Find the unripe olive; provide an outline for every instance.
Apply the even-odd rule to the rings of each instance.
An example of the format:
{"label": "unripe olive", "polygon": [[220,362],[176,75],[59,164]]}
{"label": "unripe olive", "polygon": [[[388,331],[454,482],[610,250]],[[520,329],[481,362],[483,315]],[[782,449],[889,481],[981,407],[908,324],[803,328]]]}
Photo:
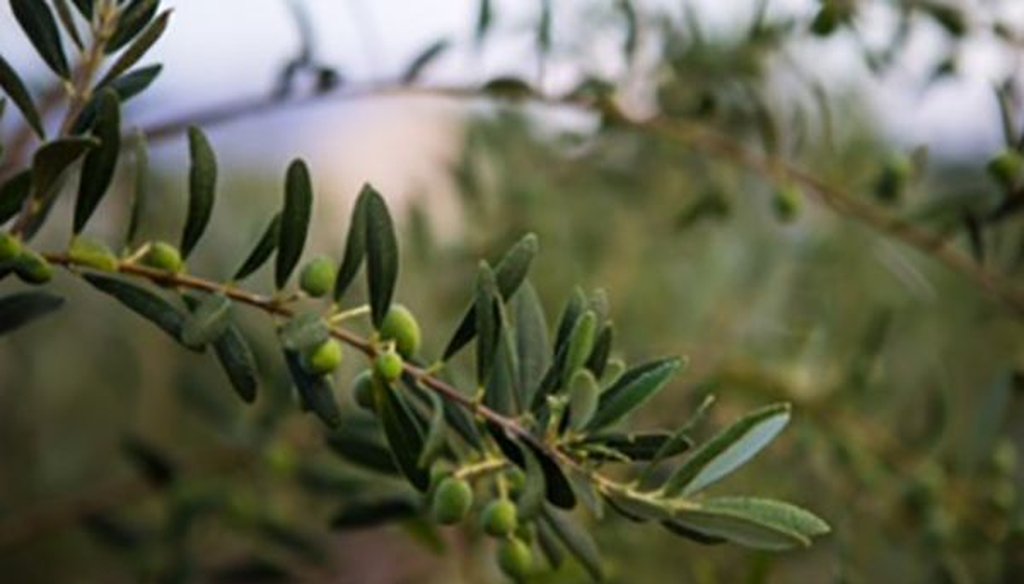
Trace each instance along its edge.
{"label": "unripe olive", "polygon": [[315,348],[304,356],[303,364],[306,369],[311,373],[319,375],[325,375],[333,372],[340,366],[343,355],[341,343],[333,339],[329,339]]}
{"label": "unripe olive", "polygon": [[485,507],[481,515],[481,526],[486,534],[496,537],[505,537],[513,533],[516,529],[518,525],[518,516],[516,506],[510,501],[506,499],[500,499],[491,502]]}
{"label": "unripe olive", "polygon": [[987,168],[988,172],[999,184],[1005,188],[1011,188],[1016,185],[1024,170],[1024,156],[1020,153],[1014,150],[1006,150],[1001,153],[989,161]]}
{"label": "unripe olive", "polygon": [[892,203],[898,201],[901,197],[914,172],[913,165],[907,156],[893,156],[886,163],[875,184],[875,195],[881,202]]}
{"label": "unripe olive", "polygon": [[157,269],[175,273],[180,272],[183,267],[183,262],[179,250],[174,246],[166,242],[159,241],[151,244],[149,249],[142,259],[144,265]]}
{"label": "unripe olive", "polygon": [[514,467],[506,473],[506,476],[510,494],[514,497],[516,497],[522,492],[525,487],[526,481],[526,475],[524,471],[518,467]]}
{"label": "unripe olive", "polygon": [[117,257],[106,244],[96,239],[81,236],[74,239],[69,250],[69,257],[79,264],[101,271],[116,272],[119,264]]}
{"label": "unripe olive", "polygon": [[798,188],[794,186],[788,186],[778,189],[774,194],[772,202],[773,210],[777,219],[784,222],[789,222],[796,218],[800,211],[802,200],[802,194]]}
{"label": "unripe olive", "polygon": [[532,552],[527,544],[520,540],[515,538],[509,538],[501,543],[498,550],[498,564],[503,573],[515,580],[521,580],[528,576],[531,570],[533,562]]}
{"label": "unripe olive", "polygon": [[441,481],[437,488],[432,501],[432,513],[435,520],[440,524],[449,525],[462,521],[470,511],[473,501],[473,493],[468,481],[450,476]]}
{"label": "unripe olive", "polygon": [[394,382],[400,378],[403,368],[403,361],[400,355],[393,351],[385,351],[378,356],[374,364],[374,370],[379,377],[388,382]]}
{"label": "unripe olive", "polygon": [[382,339],[394,341],[399,354],[407,358],[412,357],[418,351],[421,340],[421,331],[417,321],[411,311],[403,305],[396,304],[391,307],[384,320],[379,331]]}
{"label": "unripe olive", "polygon": [[317,298],[324,296],[331,290],[334,284],[337,272],[334,262],[329,258],[325,256],[317,256],[305,264],[300,276],[300,285],[303,291],[312,297]]}
{"label": "unripe olive", "polygon": [[361,407],[370,411],[375,411],[374,385],[375,381],[371,370],[365,370],[357,375],[353,382],[353,393],[356,403]]}
{"label": "unripe olive", "polygon": [[53,268],[46,259],[33,251],[27,249],[23,249],[21,254],[13,261],[13,267],[17,276],[26,283],[33,284],[42,284],[50,281],[53,276]]}
{"label": "unripe olive", "polygon": [[21,254],[22,248],[20,240],[16,237],[7,233],[0,233],[0,262],[7,262],[15,259]]}

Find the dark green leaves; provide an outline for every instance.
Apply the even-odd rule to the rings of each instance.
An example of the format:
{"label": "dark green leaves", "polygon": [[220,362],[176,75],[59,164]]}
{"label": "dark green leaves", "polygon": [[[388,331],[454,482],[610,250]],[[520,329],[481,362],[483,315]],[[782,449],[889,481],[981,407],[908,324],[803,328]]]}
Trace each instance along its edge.
{"label": "dark green leaves", "polygon": [[78,195],[74,211],[74,224],[73,231],[76,235],[81,232],[106,193],[112,181],[120,150],[120,104],[114,92],[108,89],[99,94],[96,103],[96,116],[93,127],[93,133],[100,141],[100,145],[87,154],[82,169]]}
{"label": "dark green leaves", "polygon": [[423,51],[414,58],[402,75],[401,79],[403,84],[410,84],[416,81],[427,67],[449,48],[450,42],[446,39],[441,39],[431,44]]}
{"label": "dark green leaves", "polygon": [[750,413],[699,447],[680,469],[672,475],[663,488],[666,495],[691,495],[724,477],[749,460],[775,438],[788,422],[790,417],[790,406],[786,404],[775,404]]}
{"label": "dark green leaves", "polygon": [[593,580],[600,582],[604,577],[599,550],[589,533],[568,517],[552,509],[545,509],[542,516],[543,521],[586,570]]}
{"label": "dark green leaves", "polygon": [[36,50],[49,67],[59,76],[64,79],[70,79],[70,70],[61,43],[58,29],[54,17],[47,4],[39,0],[9,0],[14,16]]}
{"label": "dark green leaves", "polygon": [[228,324],[226,331],[214,341],[213,345],[218,359],[236,393],[247,403],[254,402],[258,386],[258,375],[253,354],[251,348],[239,329],[233,324]]}
{"label": "dark green leaves", "polygon": [[328,325],[320,315],[314,312],[309,312],[296,315],[283,325],[279,331],[279,336],[283,346],[287,350],[297,352],[303,352],[321,345],[329,339],[330,333]]}
{"label": "dark green leaves", "polygon": [[153,17],[159,6],[159,0],[132,0],[126,5],[122,6],[116,29],[105,47],[105,53],[112,54],[132,40]]}
{"label": "dark green leaves", "polygon": [[162,13],[132,44],[117,60],[99,83],[99,86],[103,86],[113,81],[140,60],[145,54],[159,39],[166,29],[171,13],[169,9]]}
{"label": "dark green leaves", "polygon": [[306,240],[312,210],[313,194],[309,171],[304,161],[296,159],[290,165],[286,174],[284,207],[282,211],[278,242],[278,251],[276,259],[275,282],[278,289],[283,288],[298,262],[301,256]]}
{"label": "dark green leaves", "polygon": [[800,546],[809,546],[813,537],[824,535],[830,531],[829,525],[813,514],[796,506],[774,500],[740,497],[719,497],[693,503],[688,501],[673,513],[673,521],[707,536],[720,537],[755,549],[782,550]]}
{"label": "dark green leaves", "polygon": [[64,300],[57,296],[42,292],[20,292],[0,298],[0,336],[7,334],[56,310],[63,305]]}
{"label": "dark green leaves", "polygon": [[326,425],[331,428],[337,428],[341,422],[341,413],[334,396],[333,390],[329,378],[325,376],[312,375],[305,370],[301,363],[301,358],[298,352],[285,349],[285,360],[290,374],[298,392],[303,408],[311,411]]}
{"label": "dark green leaves", "polygon": [[230,323],[232,301],[222,294],[208,294],[195,308],[184,324],[182,332],[182,342],[192,348],[199,349],[221,337],[226,331]]}
{"label": "dark green leaves", "polygon": [[376,405],[392,455],[398,467],[414,487],[423,492],[429,487],[429,472],[418,464],[423,447],[423,437],[418,421],[413,416],[404,400],[387,384],[380,383],[374,385],[374,392]]}
{"label": "dark green leaves", "polygon": [[277,213],[268,224],[255,247],[234,275],[233,280],[241,280],[249,276],[263,265],[269,258],[276,248],[278,243],[280,231],[281,219],[281,214]]}
{"label": "dark green leaves", "polygon": [[190,162],[189,187],[189,199],[186,223],[182,235],[180,248],[183,259],[187,259],[203,234],[209,222],[214,204],[217,175],[217,164],[214,152],[205,134],[198,128],[193,126],[188,129],[188,135]]}
{"label": "dark green leaves", "polygon": [[601,397],[597,411],[587,427],[593,431],[613,424],[640,406],[656,394],[683,365],[683,360],[671,358],[645,364],[628,371],[611,387]]}
{"label": "dark green leaves", "polygon": [[89,273],[82,276],[93,286],[104,293],[110,295],[132,311],[150,321],[180,343],[181,334],[185,321],[185,316],[177,309],[162,298],[145,289],[117,278]]}
{"label": "dark green leaves", "polygon": [[500,323],[497,311],[497,287],[494,274],[487,262],[481,262],[478,272],[476,287],[476,297],[474,305],[474,310],[476,317],[476,329],[479,333],[476,354],[478,386],[485,386],[493,368],[500,332]]}
{"label": "dark green leaves", "polygon": [[397,279],[399,266],[398,247],[393,224],[384,199],[372,187],[366,201],[366,234],[367,279],[372,321],[376,328],[380,327],[390,307]]}
{"label": "dark green leaves", "polygon": [[[531,263],[538,250],[538,244],[536,235],[531,233],[526,235],[513,246],[498,263],[494,270],[496,284],[499,295],[502,300],[506,300],[513,295],[525,279]],[[471,305],[459,325],[444,352],[442,359],[447,360],[473,339],[477,332],[476,328],[477,320],[475,309],[475,305]]]}
{"label": "dark green leaves", "polygon": [[25,118],[29,125],[40,139],[45,138],[45,133],[39,113],[34,104],[27,88],[16,72],[2,56],[0,56],[0,87],[11,99]]}
{"label": "dark green leaves", "polygon": [[25,201],[31,193],[32,181],[32,174],[30,170],[25,170],[12,177],[0,187],[0,224],[5,223],[17,214],[22,208]]}
{"label": "dark green leaves", "polygon": [[432,408],[431,420],[423,446],[417,462],[418,466],[425,468],[429,468],[433,461],[442,454],[446,445],[447,427],[445,419],[445,411],[444,402],[436,392],[428,392]]}
{"label": "dark green leaves", "polygon": [[37,150],[33,158],[32,171],[32,184],[37,197],[45,197],[57,183],[67,168],[86,152],[99,145],[99,141],[91,137],[68,137],[45,144]]}
{"label": "dark green leaves", "polygon": [[548,337],[546,317],[536,293],[529,281],[525,281],[518,291],[512,296],[510,308],[514,318],[516,348],[518,367],[518,376],[517,385],[522,393],[520,400],[522,404],[531,404],[534,393],[550,363],[550,346]]}
{"label": "dark green leaves", "polygon": [[365,184],[362,189],[353,208],[348,231],[344,256],[336,278],[334,293],[334,299],[337,303],[354,280],[365,256],[366,243],[367,203],[375,191],[372,186]]}

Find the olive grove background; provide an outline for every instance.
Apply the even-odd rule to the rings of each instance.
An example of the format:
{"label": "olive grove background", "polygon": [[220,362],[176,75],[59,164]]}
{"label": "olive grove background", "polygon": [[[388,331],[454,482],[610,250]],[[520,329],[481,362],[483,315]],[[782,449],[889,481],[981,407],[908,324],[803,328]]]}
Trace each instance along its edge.
{"label": "olive grove background", "polygon": [[[782,399],[795,404],[791,429],[726,488],[751,487],[812,509],[831,523],[834,532],[808,550],[772,555],[726,546],[707,547],[610,515],[592,526],[615,582],[1009,582],[1024,578],[1024,502],[1018,452],[1024,443],[1023,250],[1019,184],[1006,186],[985,171],[989,160],[1020,141],[1024,6],[1012,0],[813,0],[489,2],[492,18],[481,20],[479,2],[177,0],[170,30],[150,58],[165,65],[153,88],[126,109],[126,124],[154,132],[145,237],[166,237],[181,224],[186,150],[178,121],[213,112],[206,127],[223,160],[220,207],[194,270],[231,269],[280,199],[280,173],[293,155],[308,157],[319,194],[310,251],[340,255],[350,205],[363,181],[372,181],[397,210],[405,253],[399,299],[419,315],[427,347],[441,347],[461,314],[479,257],[492,258],[529,230],[542,242],[533,278],[550,316],[575,282],[608,291],[622,353],[634,359],[669,353],[690,356],[691,368],[637,417],[650,426],[679,424],[711,393],[718,399],[704,436],[751,407]],[[267,331],[252,322],[251,333],[267,341],[259,360],[268,381],[256,407],[242,410],[215,365],[172,347],[167,339],[103,297],[68,283],[69,310],[0,342],[0,580],[15,582],[168,581],[499,582],[479,534],[412,524],[332,534],[323,519],[346,497],[391,484],[324,449],[317,428],[289,405],[288,382]],[[16,65],[42,70],[4,5],[0,10],[0,48]],[[137,450],[158,453],[181,478],[169,493],[139,477]],[[529,85],[542,99],[492,91],[464,97],[451,89],[476,89],[496,78]],[[586,582],[582,569],[568,562],[536,582]],[[371,90],[406,74],[419,89],[385,95]],[[603,112],[548,97],[600,94]],[[444,43],[414,71],[409,66],[438,40]],[[350,358],[340,379],[350,380],[358,365]],[[104,203],[116,219],[117,192]]]}

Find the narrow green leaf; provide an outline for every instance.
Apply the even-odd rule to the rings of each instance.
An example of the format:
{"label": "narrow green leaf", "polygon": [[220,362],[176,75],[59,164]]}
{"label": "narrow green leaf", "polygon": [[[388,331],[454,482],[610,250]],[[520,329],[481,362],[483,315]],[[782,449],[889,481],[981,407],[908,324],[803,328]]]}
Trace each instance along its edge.
{"label": "narrow green leaf", "polygon": [[604,577],[600,553],[594,541],[587,531],[583,529],[568,516],[546,507],[542,516],[542,521],[549,526],[557,537],[586,570],[592,579],[598,582],[603,581]]}
{"label": "narrow green leaf", "polygon": [[525,467],[525,482],[524,487],[517,500],[518,513],[521,520],[528,521],[538,516],[543,509],[544,502],[547,489],[546,485],[545,474],[540,462],[531,450],[527,449],[522,451],[524,455]]}
{"label": "narrow green leaf", "polygon": [[614,450],[632,461],[649,461],[660,455],[664,459],[676,456],[686,451],[692,447],[692,441],[684,436],[662,431],[652,432],[596,434],[587,437],[584,445],[595,445]]}
{"label": "narrow green leaf", "polygon": [[[348,419],[340,428],[335,430],[327,439],[328,445],[333,452],[347,461],[378,473],[389,475],[398,475],[399,471],[393,460],[386,445],[376,435],[377,431],[375,427],[365,427],[361,426],[358,419]],[[366,420],[367,424],[371,423],[376,427],[376,421]]]}
{"label": "narrow green leaf", "polygon": [[583,314],[586,309],[587,304],[587,300],[582,290],[577,287],[573,291],[562,311],[560,315],[555,338],[555,343],[552,349],[554,356],[566,352],[573,332],[579,319]]}
{"label": "narrow green leaf", "polygon": [[[504,301],[509,299],[519,288],[525,279],[530,265],[538,250],[538,242],[535,234],[529,233],[519,240],[503,257],[494,269],[495,280],[500,298]],[[442,360],[447,360],[472,340],[476,334],[476,317],[474,305],[471,305],[463,317],[452,338],[445,349]]]}
{"label": "narrow green leaf", "polygon": [[142,217],[145,211],[148,195],[149,154],[144,134],[140,131],[136,131],[133,136],[132,148],[134,163],[134,183],[131,198],[129,221],[125,234],[124,242],[126,247],[132,246],[135,242]]}
{"label": "narrow green leaf", "polygon": [[435,392],[428,392],[432,406],[432,411],[430,423],[427,434],[422,450],[417,461],[418,466],[427,469],[443,452],[446,446],[447,426],[445,419],[444,401]]}
{"label": "narrow green leaf", "polygon": [[493,19],[493,8],[491,0],[479,0],[474,37],[475,42],[479,45],[486,37],[491,27]]}
{"label": "narrow green leaf", "polygon": [[642,365],[627,372],[610,388],[602,394],[597,411],[587,428],[597,430],[615,423],[645,403],[664,387],[667,383],[684,365],[684,361],[676,358],[669,358]]}
{"label": "narrow green leaf", "polygon": [[569,385],[569,412],[570,428],[576,431],[580,431],[584,429],[596,413],[600,395],[600,389],[592,373],[585,369],[579,369],[573,377]]}
{"label": "narrow green leaf", "polygon": [[748,547],[770,550],[782,550],[800,546],[810,546],[811,538],[827,534],[830,530],[829,525],[808,511],[787,503],[766,499],[739,497],[722,497],[708,499],[695,503],[688,501],[673,513],[673,520],[704,534],[720,537]]}
{"label": "narrow green leaf", "polygon": [[79,51],[84,51],[85,47],[77,27],[74,20],[74,16],[67,1],[68,0],[54,0],[54,4],[58,19],[62,27],[71,39]]}
{"label": "narrow green leaf", "polygon": [[310,311],[298,314],[285,323],[278,332],[282,345],[286,350],[301,353],[321,345],[330,338],[330,330],[327,323],[319,313]]}
{"label": "narrow green leaf", "polygon": [[329,428],[337,428],[341,423],[341,413],[334,395],[328,376],[318,376],[309,374],[302,366],[299,353],[286,349],[284,353],[287,366],[292,379],[296,387],[303,409],[311,411]]}
{"label": "narrow green leaf", "polygon": [[105,47],[105,53],[109,55],[117,51],[133,40],[139,33],[153,18],[159,7],[159,0],[131,0],[122,10],[116,29]]}
{"label": "narrow green leaf", "polygon": [[476,350],[476,374],[478,387],[486,386],[492,371],[500,333],[500,325],[495,304],[497,289],[494,273],[486,262],[480,262],[476,283],[476,294],[474,310],[476,317],[476,328],[479,332]]}
{"label": "narrow green leaf", "polygon": [[687,461],[669,479],[664,487],[665,494],[687,496],[697,492],[727,475],[748,461],[776,437],[790,420],[790,406],[786,404],[774,404],[748,414],[699,447]]}
{"label": "narrow green leaf", "polygon": [[582,502],[583,506],[598,520],[603,519],[604,515],[604,507],[603,500],[598,491],[595,485],[587,476],[576,470],[572,469],[568,469],[566,475],[573,490],[578,500]]}
{"label": "narrow green leaf", "polygon": [[266,227],[256,245],[234,275],[233,280],[238,281],[247,277],[260,268],[270,257],[276,248],[278,243],[281,221],[281,213],[276,213]]}
{"label": "narrow green leaf", "polygon": [[376,527],[413,518],[418,515],[418,505],[407,496],[399,495],[393,495],[370,500],[359,500],[347,503],[331,518],[330,526],[334,530],[352,530]]}
{"label": "narrow green leaf", "polygon": [[0,186],[0,224],[5,223],[20,212],[26,200],[30,195],[32,191],[32,175],[31,170],[27,169],[10,178],[7,182]]}
{"label": "narrow green leaf", "polygon": [[109,295],[134,312],[153,323],[180,343],[185,316],[177,309],[161,297],[147,290],[129,282],[116,278],[93,273],[82,274],[87,282],[105,294]]}
{"label": "narrow green leaf", "polygon": [[372,187],[366,202],[366,231],[367,281],[372,320],[375,328],[380,328],[390,307],[397,279],[399,267],[398,246],[391,217],[384,200]]}
{"label": "narrow green leaf", "polygon": [[44,145],[37,150],[33,158],[32,169],[32,183],[37,198],[43,199],[56,184],[65,171],[79,158],[87,152],[100,144],[96,138],[90,137],[69,137],[53,141]]}
{"label": "narrow green leaf", "polygon": [[10,5],[14,16],[36,50],[50,68],[60,77],[64,79],[70,79],[70,70],[62,46],[57,26],[52,13],[46,3],[39,0],[10,0]]}
{"label": "narrow green leaf", "polygon": [[559,542],[558,537],[547,523],[543,522],[536,522],[536,531],[538,543],[542,553],[549,566],[554,570],[559,569],[564,560],[564,555],[561,544]]}
{"label": "narrow green leaf", "polygon": [[160,14],[114,63],[98,84],[100,88],[112,82],[138,62],[160,38],[166,29],[172,10],[165,10]]}
{"label": "narrow green leaf", "polygon": [[573,509],[576,504],[576,499],[571,485],[560,465],[549,456],[531,443],[526,443],[527,447],[537,459],[545,475],[546,497],[549,502],[562,509]]}
{"label": "narrow green leaf", "polygon": [[337,274],[334,291],[334,302],[339,302],[355,278],[364,259],[366,246],[367,203],[374,191],[372,186],[365,183],[354,205],[349,225],[344,256]]}
{"label": "narrow green leaf", "polygon": [[129,436],[124,439],[121,445],[124,455],[141,476],[155,486],[160,487],[167,486],[175,481],[178,473],[175,464],[162,452],[155,446],[137,437]]}
{"label": "narrow green leaf", "polygon": [[119,100],[123,103],[129,100],[145,90],[152,84],[161,72],[163,67],[159,64],[154,64],[137,69],[115,79],[106,86],[113,90],[118,96]]}
{"label": "narrow green leaf", "polygon": [[45,139],[45,131],[38,111],[26,86],[17,73],[0,54],[0,86],[23,115],[26,121],[40,139]]}
{"label": "narrow green leaf", "polygon": [[511,305],[515,326],[515,338],[517,349],[518,375],[517,384],[521,392],[520,402],[525,405],[532,403],[534,393],[539,385],[550,363],[550,346],[548,336],[546,317],[535,290],[529,281],[525,281],[511,299]]}
{"label": "narrow green leaf", "polygon": [[501,414],[513,416],[523,411],[524,401],[522,397],[523,391],[519,384],[519,366],[515,332],[507,311],[494,296],[494,307],[499,328],[493,368],[484,392],[484,404]]}
{"label": "narrow green leaf", "polygon": [[417,463],[423,449],[423,439],[420,427],[405,403],[394,389],[383,383],[374,386],[377,409],[395,463],[413,486],[421,492],[426,492],[429,486],[429,473]]}
{"label": "narrow green leaf", "polygon": [[413,59],[401,76],[401,80],[403,84],[411,84],[418,80],[424,70],[447,50],[451,44],[448,39],[439,39],[430,45]]}
{"label": "narrow green leaf", "polygon": [[305,244],[313,205],[313,192],[308,167],[304,161],[297,159],[290,164],[286,174],[284,206],[282,211],[275,270],[275,282],[278,290],[284,287],[300,258]]}
{"label": "narrow green leaf", "polygon": [[62,298],[48,293],[40,292],[19,292],[0,298],[0,337],[20,328],[60,308],[64,302]]}
{"label": "narrow green leaf", "polygon": [[513,77],[499,77],[489,81],[481,88],[483,92],[497,99],[513,101],[520,101],[525,100],[536,95],[535,91],[529,83],[521,79]]}
{"label": "narrow green leaf", "polygon": [[189,198],[187,216],[181,239],[180,250],[183,259],[187,259],[204,233],[211,217],[215,199],[215,193],[218,170],[215,154],[205,134],[198,127],[192,126],[188,128],[188,138],[190,162],[189,185]]}
{"label": "narrow green leaf", "polygon": [[585,364],[586,368],[592,372],[598,380],[603,376],[608,363],[614,339],[614,327],[611,322],[607,322],[602,328],[595,341],[591,352]]}
{"label": "narrow green leaf", "polygon": [[216,355],[230,382],[236,393],[247,403],[251,403],[255,400],[258,388],[258,374],[253,353],[245,337],[236,325],[229,323],[224,334],[218,337],[213,343]]}
{"label": "narrow green leaf", "polygon": [[209,294],[202,299],[185,321],[182,332],[182,342],[186,345],[195,349],[200,349],[221,337],[226,332],[230,322],[232,301],[222,294]]}
{"label": "narrow green leaf", "polygon": [[583,368],[594,346],[597,323],[597,317],[593,311],[587,309],[577,320],[570,336],[566,353],[565,364],[561,372],[562,378],[561,386],[566,388],[576,372]]}
{"label": "narrow green leaf", "polygon": [[121,148],[120,137],[121,133],[120,106],[116,94],[108,89],[100,93],[97,98],[97,111],[92,134],[101,141],[99,146],[89,151],[85,158],[82,168],[78,194],[74,211],[74,234],[80,233],[96,209],[111,185]]}
{"label": "narrow green leaf", "polygon": [[703,545],[715,545],[724,543],[728,540],[719,536],[707,534],[694,528],[692,525],[671,520],[661,522],[662,526],[672,533],[681,537],[694,541]]}
{"label": "narrow green leaf", "polygon": [[91,20],[93,16],[94,0],[72,0],[75,6],[83,17],[87,20]]}
{"label": "narrow green leaf", "polygon": [[605,499],[614,510],[632,521],[640,523],[654,520],[663,521],[671,519],[672,506],[668,501],[643,493],[638,493],[632,490],[617,490],[609,493]]}

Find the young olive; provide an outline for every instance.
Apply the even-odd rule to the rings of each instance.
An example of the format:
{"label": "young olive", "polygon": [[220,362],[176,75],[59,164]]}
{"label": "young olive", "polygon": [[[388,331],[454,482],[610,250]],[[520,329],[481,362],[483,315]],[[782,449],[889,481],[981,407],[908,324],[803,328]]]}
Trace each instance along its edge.
{"label": "young olive", "polygon": [[174,273],[180,272],[183,268],[183,262],[179,250],[173,245],[166,242],[158,241],[152,243],[149,249],[142,259],[142,263],[147,266],[156,269]]}
{"label": "young olive", "polygon": [[318,256],[307,262],[300,275],[300,286],[305,293],[312,297],[317,298],[321,297],[329,293],[334,284],[337,272],[334,262],[329,258],[325,256]]}
{"label": "young olive", "polygon": [[418,351],[421,340],[421,331],[419,325],[411,311],[403,305],[396,304],[391,307],[384,320],[379,332],[382,339],[394,341],[399,354],[406,358],[412,357]]}
{"label": "young olive", "polygon": [[21,254],[13,260],[12,266],[19,279],[28,284],[43,284],[48,282],[52,279],[54,270],[51,264],[44,258],[35,252],[28,249],[23,249]]}
{"label": "young olive", "polygon": [[303,365],[311,373],[319,375],[326,375],[333,372],[340,366],[343,354],[341,345],[337,340],[329,339],[305,355]]}
{"label": "young olive", "polygon": [[451,477],[447,477],[440,482],[434,494],[431,508],[434,519],[440,524],[449,525],[455,524],[463,520],[471,509],[473,501],[473,492],[468,482],[462,479]]}
{"label": "young olive", "polygon": [[70,246],[69,257],[80,265],[106,272],[116,272],[118,268],[118,260],[116,256],[106,244],[101,241],[83,236],[75,238]]}
{"label": "young olive", "polygon": [[393,351],[385,351],[376,358],[374,365],[374,370],[378,376],[389,383],[398,380],[402,374],[403,366],[403,361],[401,356],[397,353]]}
{"label": "young olive", "polygon": [[22,253],[22,246],[20,240],[16,237],[7,233],[0,233],[0,262],[7,262],[15,259]]}
{"label": "young olive", "polygon": [[507,537],[515,531],[518,525],[518,515],[516,506],[510,501],[506,499],[499,499],[489,503],[484,509],[481,515],[481,525],[485,533],[494,537]]}
{"label": "young olive", "polygon": [[532,552],[527,544],[520,540],[515,538],[509,538],[501,543],[498,550],[498,564],[503,573],[515,580],[521,580],[528,576],[531,570],[533,562]]}
{"label": "young olive", "polygon": [[375,410],[374,386],[375,382],[372,370],[363,370],[353,381],[353,393],[356,403],[361,407],[371,412]]}

